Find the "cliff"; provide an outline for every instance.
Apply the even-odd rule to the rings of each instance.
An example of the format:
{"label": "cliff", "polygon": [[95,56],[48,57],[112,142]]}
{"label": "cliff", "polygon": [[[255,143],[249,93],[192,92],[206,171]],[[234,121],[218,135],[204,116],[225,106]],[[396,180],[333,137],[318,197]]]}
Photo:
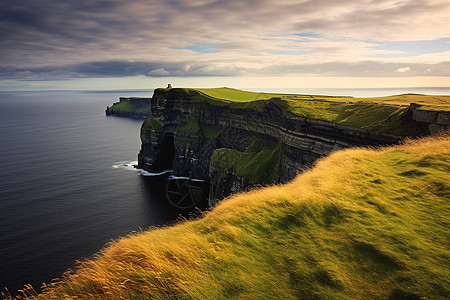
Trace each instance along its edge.
{"label": "cliff", "polygon": [[105,111],[106,115],[112,115],[124,117],[138,117],[147,118],[151,115],[150,110],[150,102],[151,98],[131,97],[120,97],[118,102],[114,103],[110,108],[109,105]]}
{"label": "cliff", "polygon": [[[319,158],[339,149],[357,146],[372,146],[394,144],[406,137],[430,134],[429,124],[425,122],[417,122],[413,118],[418,105],[407,106],[353,101],[347,97],[344,102],[332,97],[301,98],[297,95],[270,95],[270,99],[251,101],[234,101],[210,97],[207,90],[189,89],[156,89],[150,104],[151,117],[144,122],[141,129],[142,146],[138,159],[139,167],[152,172],[159,172],[169,169],[173,170],[174,175],[210,182],[209,198],[212,203],[228,195],[256,185],[278,183],[282,183],[292,180],[298,172],[306,168]],[[446,130],[450,124],[446,123],[442,125]],[[439,112],[444,116],[448,116],[448,112]],[[224,95],[230,92],[225,89]]]}

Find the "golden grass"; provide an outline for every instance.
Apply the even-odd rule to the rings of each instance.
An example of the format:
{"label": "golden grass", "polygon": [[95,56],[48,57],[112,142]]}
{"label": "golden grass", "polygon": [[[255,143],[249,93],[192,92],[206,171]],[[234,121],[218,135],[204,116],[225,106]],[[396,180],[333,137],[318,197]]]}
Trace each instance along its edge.
{"label": "golden grass", "polygon": [[296,299],[420,299],[449,299],[449,221],[450,143],[449,135],[408,142],[403,145],[377,149],[357,148],[336,152],[321,160],[310,170],[300,175],[289,184],[259,189],[229,197],[198,220],[182,222],[172,227],[152,229],[122,238],[110,244],[91,260],[83,261],[77,270],[65,274],[62,279],[45,287],[43,294],[23,296],[24,299]]}

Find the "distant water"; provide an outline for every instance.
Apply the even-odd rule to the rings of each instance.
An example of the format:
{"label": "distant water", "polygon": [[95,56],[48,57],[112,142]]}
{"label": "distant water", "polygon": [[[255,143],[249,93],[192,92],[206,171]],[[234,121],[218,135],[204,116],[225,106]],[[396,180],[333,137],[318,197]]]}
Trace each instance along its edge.
{"label": "distant water", "polygon": [[178,216],[163,199],[161,192],[161,183],[142,176],[131,167],[123,166],[135,162],[140,147],[139,130],[143,119],[133,119],[105,116],[104,110],[121,96],[151,96],[152,92],[140,93],[134,90],[133,93],[32,92],[12,93],[0,93],[0,291],[6,286],[10,291],[22,288],[24,284],[31,284],[36,287],[60,275],[67,269],[74,266],[75,262],[93,254],[103,247],[110,240],[134,231],[173,222]]}

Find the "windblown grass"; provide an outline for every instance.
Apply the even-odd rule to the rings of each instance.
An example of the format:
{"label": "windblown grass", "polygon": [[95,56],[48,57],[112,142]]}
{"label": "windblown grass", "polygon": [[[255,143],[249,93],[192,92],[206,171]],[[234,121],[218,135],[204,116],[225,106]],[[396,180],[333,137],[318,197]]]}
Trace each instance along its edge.
{"label": "windblown grass", "polygon": [[310,299],[420,299],[448,299],[450,295],[449,225],[450,139],[448,135],[407,142],[403,145],[379,149],[350,149],[337,152],[321,160],[310,170],[300,175],[289,184],[260,189],[230,197],[200,219],[181,223],[173,227],[153,229],[122,238],[112,243],[91,260],[84,261],[75,272],[65,274],[61,280],[44,288],[44,293],[28,299]]}

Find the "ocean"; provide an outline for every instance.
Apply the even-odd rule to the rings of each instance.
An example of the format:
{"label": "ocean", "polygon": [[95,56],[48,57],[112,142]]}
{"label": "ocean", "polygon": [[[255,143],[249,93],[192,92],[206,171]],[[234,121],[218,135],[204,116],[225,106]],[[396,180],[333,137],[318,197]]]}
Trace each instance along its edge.
{"label": "ocean", "polygon": [[139,130],[143,119],[123,118],[105,115],[104,110],[121,96],[151,96],[153,91],[134,91],[130,94],[122,92],[40,92],[0,93],[0,292],[5,287],[12,291],[22,288],[24,284],[31,284],[37,288],[75,266],[77,261],[90,257],[110,241],[126,234],[153,226],[162,226],[173,222],[180,216],[166,202],[161,193],[161,183],[154,179],[142,176],[131,165],[136,161],[140,146]]}
{"label": "ocean", "polygon": [[[104,110],[121,96],[135,96],[150,97],[154,91],[131,90],[127,91],[90,91],[0,92],[0,292],[6,287],[11,291],[22,288],[27,283],[37,288],[62,274],[66,269],[76,267],[76,262],[90,257],[112,240],[132,232],[154,226],[163,226],[175,222],[179,216],[178,212],[173,210],[165,200],[162,193],[163,182],[151,177],[142,176],[140,172],[131,166],[136,161],[140,146],[139,131],[143,119],[123,118],[105,115]],[[253,91],[364,96],[381,96],[405,93],[450,94],[450,88],[390,89],[247,89]]]}

